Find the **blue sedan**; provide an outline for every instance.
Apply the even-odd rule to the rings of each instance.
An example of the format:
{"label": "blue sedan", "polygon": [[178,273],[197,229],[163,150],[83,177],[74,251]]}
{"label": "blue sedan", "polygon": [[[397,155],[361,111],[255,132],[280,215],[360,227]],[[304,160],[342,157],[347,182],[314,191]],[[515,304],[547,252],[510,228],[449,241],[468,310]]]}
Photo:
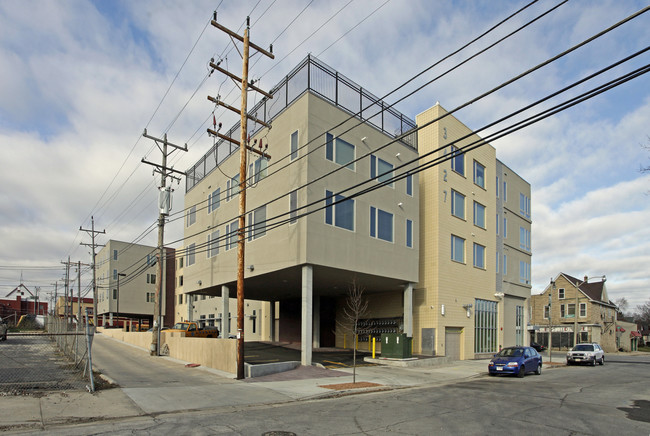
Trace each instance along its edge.
{"label": "blue sedan", "polygon": [[542,369],[542,359],[538,352],[533,347],[517,346],[502,349],[499,353],[494,355],[488,365],[489,375],[506,374],[516,375],[519,377],[524,377],[526,373],[533,372],[540,376]]}

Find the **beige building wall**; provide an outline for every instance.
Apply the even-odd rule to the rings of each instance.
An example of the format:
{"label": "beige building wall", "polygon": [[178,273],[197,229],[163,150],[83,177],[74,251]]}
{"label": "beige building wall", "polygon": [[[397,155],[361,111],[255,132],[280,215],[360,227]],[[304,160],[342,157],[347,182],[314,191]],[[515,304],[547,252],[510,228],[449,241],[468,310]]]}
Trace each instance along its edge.
{"label": "beige building wall", "polygon": [[[155,247],[110,240],[99,252],[96,257],[97,265],[96,278],[97,276],[98,315],[105,316],[108,324],[112,314],[139,314],[149,316],[153,315],[156,286],[158,279],[158,269],[155,263],[156,255]],[[120,277],[119,292],[117,278],[120,273],[127,274],[127,277]],[[163,314],[165,310],[165,301],[163,297]],[[118,293],[119,295],[119,309],[118,306]]]}
{"label": "beige building wall", "polygon": [[[483,144],[482,139],[452,115],[444,116],[447,112],[438,104],[416,117],[418,127],[437,120],[419,131],[418,142],[422,162],[441,162],[420,174],[420,278],[414,293],[414,352],[421,352],[455,356],[461,359],[471,359],[481,355],[475,348],[475,325],[477,313],[477,299],[496,304],[498,321],[488,340],[489,344],[478,348],[489,354],[506,345],[514,345],[514,330],[517,308],[523,313],[530,293],[529,285],[513,289],[507,284],[497,287],[497,257],[499,250],[497,239],[497,192],[495,180],[501,168],[494,148],[487,143],[464,154],[464,175],[453,169],[450,157],[452,141],[469,136],[453,145],[460,148],[471,143]],[[455,192],[464,196],[464,219],[452,215],[452,200]],[[463,261],[452,260],[452,235],[464,240]],[[474,202],[485,208],[485,226],[481,227],[474,224]],[[474,243],[484,247],[484,264],[480,267],[474,265]],[[474,170],[475,162],[484,168],[483,187],[475,183]],[[428,337],[432,332],[435,328],[434,350],[427,349]],[[530,196],[530,187],[523,181],[524,188]],[[513,330],[513,335],[504,336],[504,331]],[[454,349],[447,350],[447,339]],[[525,322],[521,327],[525,333]]]}

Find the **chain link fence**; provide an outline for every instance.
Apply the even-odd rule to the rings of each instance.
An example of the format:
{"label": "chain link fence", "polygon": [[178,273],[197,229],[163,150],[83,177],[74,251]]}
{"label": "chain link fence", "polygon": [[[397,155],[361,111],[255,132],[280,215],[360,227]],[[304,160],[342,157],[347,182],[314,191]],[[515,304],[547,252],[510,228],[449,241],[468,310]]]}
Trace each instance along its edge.
{"label": "chain link fence", "polygon": [[8,331],[7,340],[0,343],[0,395],[23,395],[55,390],[88,390],[94,393],[95,387],[93,372],[89,370],[92,366],[91,353],[94,328],[86,325],[67,324],[63,318],[48,317],[44,329],[24,331]]}

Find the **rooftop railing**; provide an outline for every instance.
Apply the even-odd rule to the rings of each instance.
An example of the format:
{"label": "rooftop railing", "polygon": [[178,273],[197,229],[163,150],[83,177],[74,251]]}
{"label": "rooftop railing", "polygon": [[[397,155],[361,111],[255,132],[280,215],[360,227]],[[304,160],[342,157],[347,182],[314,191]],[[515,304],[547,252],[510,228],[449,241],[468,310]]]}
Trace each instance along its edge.
{"label": "rooftop railing", "polygon": [[[305,59],[288,74],[271,92],[273,99],[264,98],[248,112],[261,121],[269,123],[305,92],[310,91],[366,123],[373,126],[390,137],[395,138],[405,135],[399,141],[407,146],[417,150],[416,122],[402,114],[363,88],[309,54]],[[237,146],[225,140],[220,140],[193,166],[187,170],[186,193],[190,190],[232,153],[238,150]],[[264,126],[260,123],[248,121],[248,135],[253,136]],[[240,122],[223,134],[232,138],[240,139]]]}

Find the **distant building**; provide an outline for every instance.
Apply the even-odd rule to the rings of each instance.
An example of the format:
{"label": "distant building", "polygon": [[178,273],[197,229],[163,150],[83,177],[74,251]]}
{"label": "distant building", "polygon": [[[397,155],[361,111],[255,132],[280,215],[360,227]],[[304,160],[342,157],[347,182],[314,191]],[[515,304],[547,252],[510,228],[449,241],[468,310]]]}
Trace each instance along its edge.
{"label": "distant building", "polygon": [[552,333],[551,344],[553,348],[571,348],[574,344],[574,329],[577,324],[577,342],[598,342],[606,352],[615,352],[618,348],[616,330],[616,320],[617,306],[609,300],[606,285],[606,278],[592,282],[585,276],[582,280],[561,272],[546,288],[542,293],[531,297],[531,339],[548,347],[549,335],[549,329]]}
{"label": "distant building", "polygon": [[[82,320],[84,318],[86,309],[88,309],[89,315],[92,316],[93,310],[93,298],[81,298],[81,312],[79,312],[79,297],[71,297],[67,303],[68,307],[68,311],[70,311],[72,318],[77,319],[78,314],[81,313]],[[66,298],[63,296],[58,296],[55,303],[55,316],[61,317],[65,317],[66,309]]]}
{"label": "distant building", "polygon": [[7,294],[6,298],[0,299],[0,318],[4,319],[11,324],[16,324],[22,315],[47,315],[48,309],[48,302],[39,300],[36,292],[33,292],[22,283]]}
{"label": "distant building", "polygon": [[[130,322],[145,322],[150,326],[153,319],[158,272],[157,259],[158,249],[154,247],[118,241],[110,239],[97,255],[96,259],[97,265],[96,275],[97,279],[98,314],[102,319],[100,325],[121,327]],[[171,326],[174,321],[174,307],[175,249],[165,248],[165,263],[167,282],[162,284],[163,299],[162,304],[163,326]]]}

